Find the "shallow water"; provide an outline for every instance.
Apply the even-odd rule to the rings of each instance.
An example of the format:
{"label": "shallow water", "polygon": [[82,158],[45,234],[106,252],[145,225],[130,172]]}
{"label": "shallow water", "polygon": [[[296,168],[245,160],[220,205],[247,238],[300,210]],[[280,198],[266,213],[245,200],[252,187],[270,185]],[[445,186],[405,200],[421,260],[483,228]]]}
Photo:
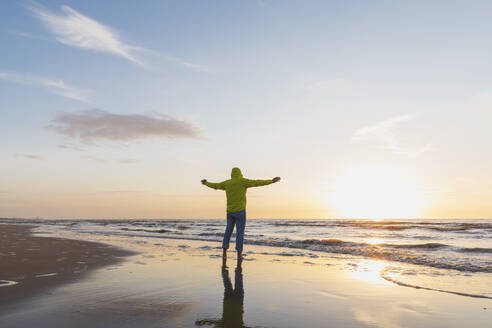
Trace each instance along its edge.
{"label": "shallow water", "polygon": [[[245,243],[250,244],[285,248],[285,252],[295,255],[297,250],[303,251],[307,250],[363,256],[369,258],[383,259],[438,268],[452,269],[464,272],[481,272],[492,273],[492,220],[388,220],[380,221],[358,220],[248,220]],[[210,220],[13,220],[0,220],[6,222],[34,223],[43,225],[43,231],[57,234],[68,231],[80,234],[90,234],[107,236],[146,237],[158,239],[171,239],[221,241],[224,229],[224,220]]]}
{"label": "shallow water", "polygon": [[[245,244],[261,246],[261,255],[267,255],[276,259],[297,258],[300,263],[310,263],[315,259],[333,256],[371,260],[384,260],[386,264],[379,274],[386,280],[401,286],[424,288],[476,297],[492,298],[492,220],[386,220],[380,221],[358,220],[260,220],[254,219],[247,222]],[[220,247],[225,225],[224,219],[204,219],[202,220],[0,220],[5,223],[23,223],[40,225],[36,231],[45,235],[101,241],[121,240],[133,243],[154,245],[170,240],[181,241],[181,248],[189,248],[188,241],[208,241],[205,247]],[[246,254],[254,254],[250,247],[246,247]]]}
{"label": "shallow water", "polygon": [[[102,235],[84,234],[89,240],[104,241],[141,252],[116,265],[98,269],[81,281],[64,285],[20,303],[8,305],[0,309],[0,326],[8,328],[29,327],[176,327],[441,327],[486,327],[492,318],[492,300],[400,286],[384,278],[384,272],[394,277],[396,269],[409,271],[418,270],[421,266],[409,264],[395,267],[398,262],[369,259],[358,256],[304,250],[302,256],[299,250],[253,245],[248,247],[241,267],[237,266],[234,252],[230,251],[228,267],[224,269],[221,264],[220,247],[216,242]],[[469,282],[455,280],[454,289],[465,289]],[[72,238],[83,235],[65,230],[61,235]],[[431,268],[438,273],[447,270]]]}

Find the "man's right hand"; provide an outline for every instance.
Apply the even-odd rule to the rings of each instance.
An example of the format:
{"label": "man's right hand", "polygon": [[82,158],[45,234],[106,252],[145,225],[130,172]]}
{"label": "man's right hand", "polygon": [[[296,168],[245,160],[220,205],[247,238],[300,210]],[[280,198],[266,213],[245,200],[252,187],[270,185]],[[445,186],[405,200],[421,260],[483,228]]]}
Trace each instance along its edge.
{"label": "man's right hand", "polygon": [[273,183],[275,183],[279,181],[280,181],[281,178],[280,177],[276,177],[272,179]]}
{"label": "man's right hand", "polygon": [[202,179],[201,182],[201,183],[205,185],[205,183],[208,181],[206,179]]}

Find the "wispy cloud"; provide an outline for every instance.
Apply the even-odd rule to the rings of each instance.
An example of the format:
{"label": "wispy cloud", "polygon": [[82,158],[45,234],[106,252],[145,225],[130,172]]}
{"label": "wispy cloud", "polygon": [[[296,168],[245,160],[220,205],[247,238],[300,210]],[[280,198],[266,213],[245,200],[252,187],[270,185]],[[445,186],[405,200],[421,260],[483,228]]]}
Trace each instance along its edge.
{"label": "wispy cloud", "polygon": [[208,73],[212,73],[215,71],[214,70],[207,66],[200,64],[194,63],[184,59],[173,56],[167,54],[163,54],[152,52],[155,54],[169,62],[171,62],[184,67],[191,70],[200,71]]}
{"label": "wispy cloud", "polygon": [[27,7],[37,19],[39,19],[46,28],[55,35],[57,40],[62,43],[71,46],[83,49],[112,54],[126,59],[140,66],[145,66],[143,62],[138,58],[137,53],[141,48],[130,45],[122,41],[117,31],[110,27],[103,24],[80,13],[68,6],[61,6],[62,13],[58,14],[37,6]]}
{"label": "wispy cloud", "polygon": [[76,113],[61,113],[52,121],[48,128],[68,137],[76,138],[86,143],[91,143],[98,140],[123,141],[129,141],[149,137],[186,138],[199,138],[201,134],[200,129],[196,126],[188,121],[175,119],[165,115],[157,114],[153,116],[138,114],[116,114],[101,110],[95,109],[80,111]]}
{"label": "wispy cloud", "polygon": [[[193,70],[211,73],[212,69],[204,65],[196,63],[168,54],[154,51],[146,48],[128,44],[123,41],[116,29],[99,22],[80,13],[68,6],[61,6],[62,13],[58,14],[39,6],[29,6],[27,7],[31,12],[48,30],[56,36],[56,40],[63,44],[87,50],[112,54],[128,60],[140,66],[148,68],[152,66],[143,60],[144,54],[154,55],[167,61],[184,67],[188,69]],[[48,40],[44,37],[35,35],[21,31],[11,31],[11,33],[19,36],[33,39]]]}
{"label": "wispy cloud", "polygon": [[70,85],[61,80],[56,80],[25,75],[18,74],[16,73],[0,72],[0,80],[3,80],[20,84],[26,85],[30,85],[45,88],[51,92],[64,97],[84,102],[89,102],[88,96],[89,92],[86,90],[80,89]]}
{"label": "wispy cloud", "polygon": [[9,30],[8,32],[13,35],[25,38],[36,40],[49,41],[54,41],[50,38],[44,37],[45,36],[36,35],[22,31],[16,30]]}
{"label": "wispy cloud", "polygon": [[43,158],[42,157],[37,155],[22,153],[18,153],[14,155],[17,157],[31,159],[39,160]]}
{"label": "wispy cloud", "polygon": [[77,151],[82,152],[86,151],[86,149],[76,142],[68,142],[68,140],[65,140],[65,143],[57,145],[57,148],[65,150],[73,150]]}
{"label": "wispy cloud", "polygon": [[124,159],[114,160],[110,160],[95,156],[86,156],[86,158],[87,158],[100,163],[107,163],[114,162],[122,164],[135,164],[141,162],[140,160],[134,159]]}
{"label": "wispy cloud", "polygon": [[402,123],[412,120],[416,115],[401,115],[399,116],[393,117],[373,125],[360,128],[356,130],[351,138],[351,142],[355,144],[367,145],[391,151],[395,154],[408,156],[409,157],[414,158],[430,150],[432,146],[429,142],[423,146],[416,149],[411,149],[402,145],[400,141],[397,137],[397,131]]}
{"label": "wispy cloud", "polygon": [[383,121],[376,124],[364,127],[357,129],[352,137],[351,142],[358,144],[378,144],[388,149],[392,149],[398,147],[398,142],[395,135],[395,129],[403,122],[410,121],[413,117],[412,115],[401,115]]}

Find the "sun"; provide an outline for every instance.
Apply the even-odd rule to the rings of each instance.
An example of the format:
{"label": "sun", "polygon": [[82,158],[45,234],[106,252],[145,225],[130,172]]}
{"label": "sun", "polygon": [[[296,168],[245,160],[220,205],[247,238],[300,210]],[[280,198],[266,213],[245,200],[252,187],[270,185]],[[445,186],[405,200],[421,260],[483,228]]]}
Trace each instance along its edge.
{"label": "sun", "polygon": [[368,165],[363,167],[349,168],[344,173],[336,179],[329,198],[330,206],[334,208],[338,216],[348,218],[369,218],[373,219],[394,218],[413,218],[418,216],[424,205],[425,200],[417,181],[407,170],[379,165]]}

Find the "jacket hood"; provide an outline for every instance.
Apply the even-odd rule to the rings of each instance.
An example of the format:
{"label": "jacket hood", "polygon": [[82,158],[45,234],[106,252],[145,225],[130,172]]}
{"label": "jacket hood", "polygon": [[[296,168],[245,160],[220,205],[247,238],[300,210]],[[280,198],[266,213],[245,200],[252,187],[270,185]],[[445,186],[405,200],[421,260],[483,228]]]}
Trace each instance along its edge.
{"label": "jacket hood", "polygon": [[242,178],[243,176],[241,170],[238,168],[236,167],[232,169],[231,174],[231,178]]}

